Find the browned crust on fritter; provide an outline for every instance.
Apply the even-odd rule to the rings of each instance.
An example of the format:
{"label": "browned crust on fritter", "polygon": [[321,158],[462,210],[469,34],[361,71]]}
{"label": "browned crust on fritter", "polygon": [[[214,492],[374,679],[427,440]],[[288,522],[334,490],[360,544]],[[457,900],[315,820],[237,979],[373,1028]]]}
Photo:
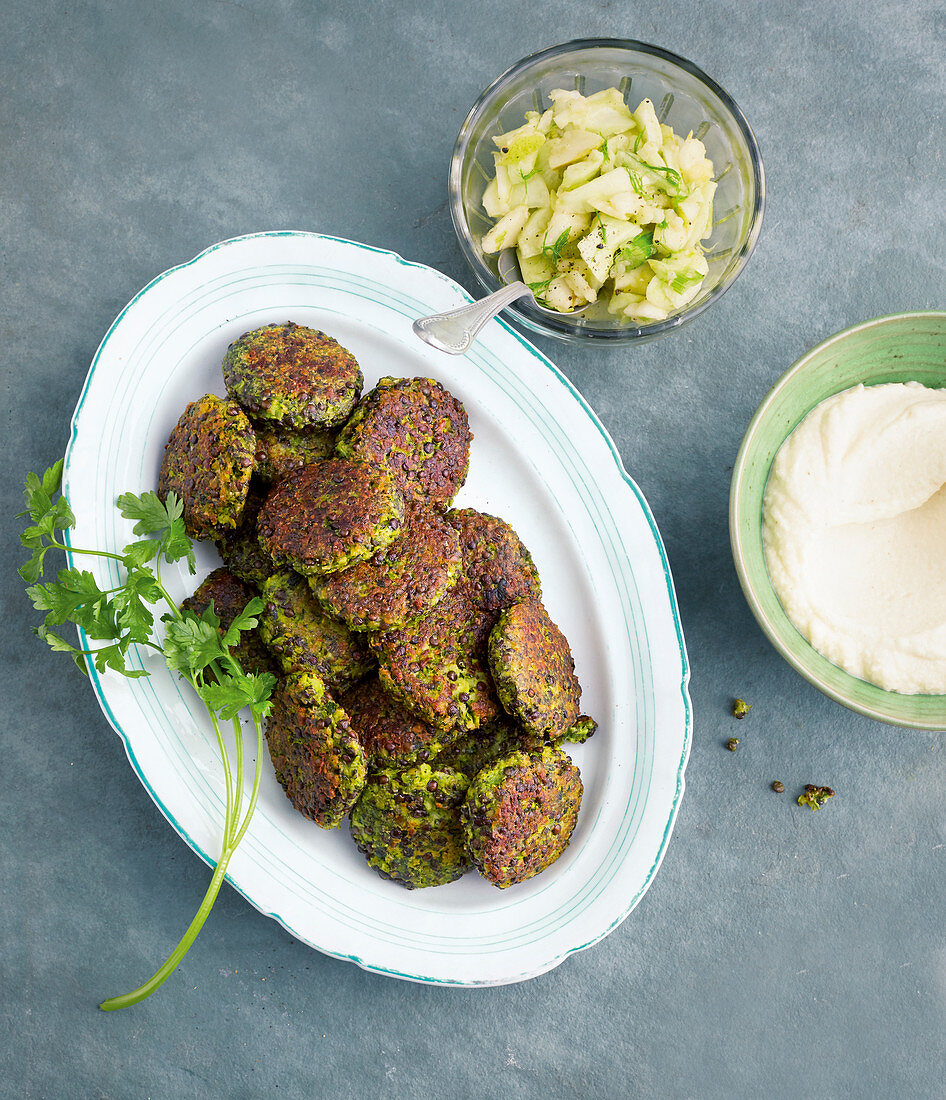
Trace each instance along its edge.
{"label": "browned crust on fritter", "polygon": [[339,435],[336,448],[340,455],[359,458],[373,465],[387,464],[406,498],[425,501],[436,507],[446,507],[464,481],[468,469],[471,435],[464,406],[439,383],[429,378],[396,379],[383,377],[374,389],[365,396]]}
{"label": "browned crust on fritter", "polygon": [[505,710],[519,720],[525,730],[533,734],[559,736],[572,727],[578,717],[581,691],[574,669],[574,661],[567,641],[539,600],[531,599],[519,603],[501,613],[489,639],[489,664],[499,697]]}
{"label": "browned crust on fritter", "polygon": [[347,714],[327,693],[317,676],[305,674],[291,674],[277,685],[266,729],[266,737],[277,778],[294,806],[298,811],[324,828],[336,828],[356,802],[365,782],[366,768],[364,753],[353,732]]}
{"label": "browned crust on fritter", "polygon": [[386,471],[372,469],[364,463],[332,458],[323,463],[303,467],[288,475],[274,487],[260,512],[257,527],[260,544],[278,565],[288,566],[305,575],[335,571],[364,559],[392,542],[402,529],[404,517],[403,499]]}
{"label": "browned crust on fritter", "polygon": [[365,676],[375,665],[375,659],[360,636],[351,633],[344,624],[329,618],[313,596],[305,578],[291,572],[274,573],[264,582],[261,593],[265,606],[260,616],[260,636],[285,672],[315,672],[333,692],[346,690]]}
{"label": "browned crust on fritter", "polygon": [[471,784],[461,811],[468,851],[476,867],[487,880],[501,889],[524,881],[543,871],[560,856],[567,846],[576,823],[582,796],[582,784],[578,770],[564,753],[549,747],[535,753],[515,752],[483,770]]}
{"label": "browned crust on fritter", "polygon": [[274,570],[274,564],[259,544],[256,527],[258,515],[270,487],[255,476],[251,480],[240,523],[235,530],[225,532],[216,539],[216,545],[224,564],[238,579],[258,588]]}
{"label": "browned crust on fritter", "polygon": [[484,654],[491,619],[473,606],[455,585],[421,621],[407,628],[370,636],[369,643],[379,659],[379,676],[383,685],[413,712],[438,729],[445,731],[474,729],[496,716],[499,710]]}
{"label": "browned crust on fritter", "polygon": [[247,333],[231,344],[223,362],[223,376],[229,395],[240,403],[254,419],[267,419],[291,428],[330,427],[344,423],[361,393],[363,378],[359,365],[352,354],[331,337],[317,330],[289,322],[264,326]]}
{"label": "browned crust on fritter", "polygon": [[531,556],[511,526],[502,519],[469,508],[449,511],[446,517],[458,532],[463,559],[463,584],[471,601],[485,611],[499,611],[517,601],[529,597],[539,598],[541,594],[540,580]]}
{"label": "browned crust on fritter", "polygon": [[405,526],[401,533],[391,544],[368,559],[331,574],[311,579],[313,592],[332,615],[342,619],[354,630],[387,630],[398,629],[421,619],[442,597],[458,576],[461,563],[459,540],[455,530],[443,517],[426,507],[419,505],[408,509]]}
{"label": "browned crust on fritter", "polygon": [[263,421],[254,421],[257,442],[255,468],[257,476],[267,482],[275,482],[303,466],[327,460],[334,452],[336,434],[332,430],[312,428],[299,430]]}
{"label": "browned crust on fritter", "polygon": [[382,685],[375,675],[363,681],[344,695],[340,701],[349,716],[354,730],[366,754],[370,770],[406,766],[415,763],[422,763],[437,755],[450,739],[402,706]]}
{"label": "browned crust on fritter", "polygon": [[196,539],[211,538],[238,527],[246,499],[255,456],[255,436],[251,423],[237,403],[207,394],[188,405],[170,434],[163,456],[158,479],[158,495],[163,502],[172,490],[183,500],[183,516],[187,533]]}

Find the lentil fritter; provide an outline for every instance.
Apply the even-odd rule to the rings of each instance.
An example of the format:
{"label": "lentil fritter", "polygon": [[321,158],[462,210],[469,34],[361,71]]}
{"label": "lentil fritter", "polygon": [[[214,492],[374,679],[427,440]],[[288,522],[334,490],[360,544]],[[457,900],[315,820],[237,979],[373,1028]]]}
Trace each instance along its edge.
{"label": "lentil fritter", "polygon": [[185,528],[190,536],[197,539],[212,538],[238,526],[246,501],[255,455],[255,434],[249,420],[239,405],[212,394],[207,394],[188,405],[170,434],[160,466],[157,493],[162,502],[172,490],[182,499]]}
{"label": "lentil fritter", "polygon": [[366,774],[365,756],[344,710],[334,701],[317,675],[308,672],[290,674],[277,684],[266,728],[266,737],[277,778],[294,806],[300,813],[324,828],[337,828],[354,805],[364,786]]}
{"label": "lentil fritter", "polygon": [[379,676],[383,685],[410,710],[438,729],[445,731],[475,729],[498,714],[498,706],[485,660],[485,644],[489,623],[457,587],[453,587],[421,621],[411,627],[369,636],[369,642],[379,661]]}
{"label": "lentil fritter", "polygon": [[457,531],[441,516],[422,505],[408,509],[404,528],[395,540],[368,559],[328,575],[313,577],[310,582],[314,593],[331,614],[344,620],[352,630],[388,630],[397,629],[418,621],[436,604],[458,577],[461,561]]}
{"label": "lentil fritter", "polygon": [[428,502],[433,507],[448,506],[465,479],[468,467],[471,436],[466,412],[462,404],[437,382],[428,378],[401,379],[385,377],[364,397],[339,435],[336,446],[338,455],[362,460],[373,466],[387,466],[406,498]]}
{"label": "lentil fritter", "polygon": [[529,879],[547,868],[561,855],[567,846],[576,823],[582,797],[582,784],[578,770],[566,755],[558,749],[547,747],[532,753],[518,751],[500,759],[480,772],[470,785],[461,811],[467,850],[475,866],[486,879],[501,889]]}
{"label": "lentil fritter", "polygon": [[323,461],[331,457],[335,446],[335,432],[322,429],[309,429],[299,430],[257,420],[254,424],[257,442],[255,468],[257,476],[267,482],[276,482],[294,470],[306,465]]}
{"label": "lentil fritter", "polygon": [[326,616],[313,596],[305,579],[297,574],[287,571],[274,574],[264,582],[261,592],[265,605],[260,617],[259,631],[262,639],[285,672],[315,672],[331,690],[341,692],[358,682],[375,666],[374,657],[360,639],[349,631],[345,625]]}
{"label": "lentil fritter", "polygon": [[504,709],[518,720],[526,731],[539,735],[562,736],[578,719],[581,690],[574,669],[574,661],[566,639],[551,619],[540,601],[530,598],[514,605],[501,613],[489,637],[489,664],[497,692]]}
{"label": "lentil fritter", "polygon": [[340,701],[349,716],[354,730],[366,754],[369,770],[387,769],[425,762],[436,756],[450,739],[402,706],[382,685],[376,675],[364,680],[342,696]]}
{"label": "lentil fritter", "polygon": [[288,566],[305,575],[331,572],[345,568],[389,545],[402,530],[404,519],[404,502],[390,476],[382,469],[374,470],[364,463],[332,458],[322,463],[303,467],[289,474],[273,488],[261,510],[257,524],[260,544],[279,566]]}
{"label": "lentil fritter", "polygon": [[[197,588],[193,594],[182,601],[181,608],[202,617],[212,602],[215,615],[219,618],[221,636],[225,635],[237,616],[257,593],[254,589],[245,584],[223,566],[212,571]],[[273,672],[273,661],[259,634],[258,627],[241,633],[239,644],[231,651],[244,672]]]}
{"label": "lentil fritter", "polygon": [[468,786],[468,779],[460,772],[433,769],[426,763],[399,773],[384,771],[370,777],[350,816],[351,835],[370,865],[384,877],[392,879],[409,889],[444,885],[461,877],[469,868],[459,810]]}
{"label": "lentil fritter", "polygon": [[271,324],[244,334],[230,346],[223,361],[223,374],[228,393],[255,419],[266,419],[290,428],[331,427],[344,423],[360,396],[363,384],[362,372],[354,356],[335,340],[319,331],[289,322],[283,324]]}
{"label": "lentil fritter", "polygon": [[529,597],[541,598],[540,580],[531,556],[510,525],[501,519],[469,508],[447,512],[447,518],[458,532],[463,559],[463,583],[472,602],[485,611],[498,611],[521,599]]}

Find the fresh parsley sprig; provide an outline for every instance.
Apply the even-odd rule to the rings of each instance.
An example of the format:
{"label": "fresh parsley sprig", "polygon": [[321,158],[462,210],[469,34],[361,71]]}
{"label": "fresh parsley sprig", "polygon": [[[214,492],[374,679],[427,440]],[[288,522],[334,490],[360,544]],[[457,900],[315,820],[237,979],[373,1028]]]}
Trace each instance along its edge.
{"label": "fresh parsley sprig", "polygon": [[[163,654],[170,669],[189,682],[204,703],[212,723],[222,761],[226,788],[226,810],[221,853],[201,905],[184,935],[165,962],[148,981],[129,993],[108,999],[99,1006],[107,1011],[129,1006],[149,996],[173,973],[199,932],[211,910],[233,854],[245,834],[257,804],[262,771],[263,749],[262,722],[269,710],[275,679],[272,675],[245,673],[233,653],[243,632],[255,629],[263,602],[254,597],[224,632],[212,604],[202,615],[180,608],[163,585],[160,565],[185,559],[192,574],[196,568],[194,550],[184,528],[182,501],[172,492],[163,503],[154,492],[122,494],[117,503],[123,517],[134,520],[133,534],[143,536],[119,552],[78,548],[67,541],[66,532],[75,527],[76,519],[61,489],[63,462],[59,461],[41,476],[29,473],[25,483],[26,510],[19,516],[30,518],[20,540],[32,555],[19,571],[35,608],[46,613],[43,624],[34,630],[54,651],[67,652],[86,675],[90,661],[101,674],[108,669],[130,678],[150,675],[145,669],[129,666],[131,646],[145,646]],[[49,550],[63,551],[75,557],[93,557],[114,561],[125,579],[113,588],[102,589],[91,572],[69,566],[59,570],[54,581],[43,580]],[[256,766],[250,797],[244,812],[244,746],[239,714],[248,709],[255,728]],[[79,628],[81,638],[96,645],[74,646],[53,629],[68,622]],[[223,735],[221,721],[233,724],[235,744],[235,775]],[[163,644],[155,636],[155,605],[165,605]]]}

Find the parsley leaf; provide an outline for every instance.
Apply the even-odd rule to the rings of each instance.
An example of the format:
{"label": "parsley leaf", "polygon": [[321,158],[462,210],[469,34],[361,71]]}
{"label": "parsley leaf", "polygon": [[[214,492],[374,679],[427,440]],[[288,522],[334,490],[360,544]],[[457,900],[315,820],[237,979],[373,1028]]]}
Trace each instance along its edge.
{"label": "parsley leaf", "polygon": [[160,553],[162,544],[159,540],[151,539],[144,539],[124,547],[122,554],[122,565],[129,570],[134,570],[142,568]]}
{"label": "parsley leaf", "polygon": [[192,545],[186,534],[183,519],[183,501],[173,492],[168,492],[166,501],[162,502],[155,492],[149,491],[142,494],[124,493],[118,499],[118,507],[124,517],[136,521],[133,530],[135,535],[146,535],[160,544],[160,552],[169,564],[186,557],[191,574],[196,571],[196,562]]}
{"label": "parsley leaf", "polygon": [[[47,611],[46,625],[58,625],[70,620],[74,621],[77,614],[84,618],[86,612],[100,607],[108,598],[99,588],[91,573],[72,568],[59,570],[56,582],[33,585],[27,590],[35,609]],[[81,627],[86,623],[77,622]]]}
{"label": "parsley leaf", "polygon": [[27,507],[26,511],[19,513],[17,518],[28,516],[33,520],[33,524],[26,527],[20,536],[21,545],[33,551],[30,559],[17,571],[28,584],[35,584],[43,575],[45,555],[52,546],[60,546],[54,536],[57,531],[75,526],[75,518],[65,498],[60,496],[55,502],[52,496],[60,490],[64,462],[60,460],[46,471],[42,478],[31,472],[26,477],[24,491]]}
{"label": "parsley leaf", "polygon": [[171,614],[162,617],[166,625],[166,632],[163,647],[169,668],[187,678],[194,678],[201,674],[215,661],[228,655],[221,643],[219,621],[211,605],[200,618],[193,611],[183,611],[179,617]]}
{"label": "parsley leaf", "polygon": [[276,677],[269,673],[261,674],[245,674],[240,677],[227,677],[203,683],[198,689],[202,699],[209,708],[218,713],[222,720],[232,720],[243,708],[248,708],[259,718],[265,717],[271,707],[270,695],[276,683]]}
{"label": "parsley leaf", "polygon": [[239,643],[241,633],[255,629],[258,624],[258,615],[263,611],[265,604],[261,598],[254,596],[234,619],[222,640],[222,644],[227,647],[233,647]]}

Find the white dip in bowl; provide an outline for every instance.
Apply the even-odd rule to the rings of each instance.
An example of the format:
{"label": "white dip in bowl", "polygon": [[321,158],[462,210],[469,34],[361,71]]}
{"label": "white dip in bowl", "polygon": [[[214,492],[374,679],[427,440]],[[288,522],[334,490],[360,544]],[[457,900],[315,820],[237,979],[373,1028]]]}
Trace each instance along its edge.
{"label": "white dip in bowl", "polygon": [[912,382],[853,387],[827,399],[814,408],[784,442],[776,456],[766,486],[763,508],[763,541],[767,567],[775,591],[791,621],[819,652],[851,674],[894,692],[939,694],[946,692],[946,393]]}

